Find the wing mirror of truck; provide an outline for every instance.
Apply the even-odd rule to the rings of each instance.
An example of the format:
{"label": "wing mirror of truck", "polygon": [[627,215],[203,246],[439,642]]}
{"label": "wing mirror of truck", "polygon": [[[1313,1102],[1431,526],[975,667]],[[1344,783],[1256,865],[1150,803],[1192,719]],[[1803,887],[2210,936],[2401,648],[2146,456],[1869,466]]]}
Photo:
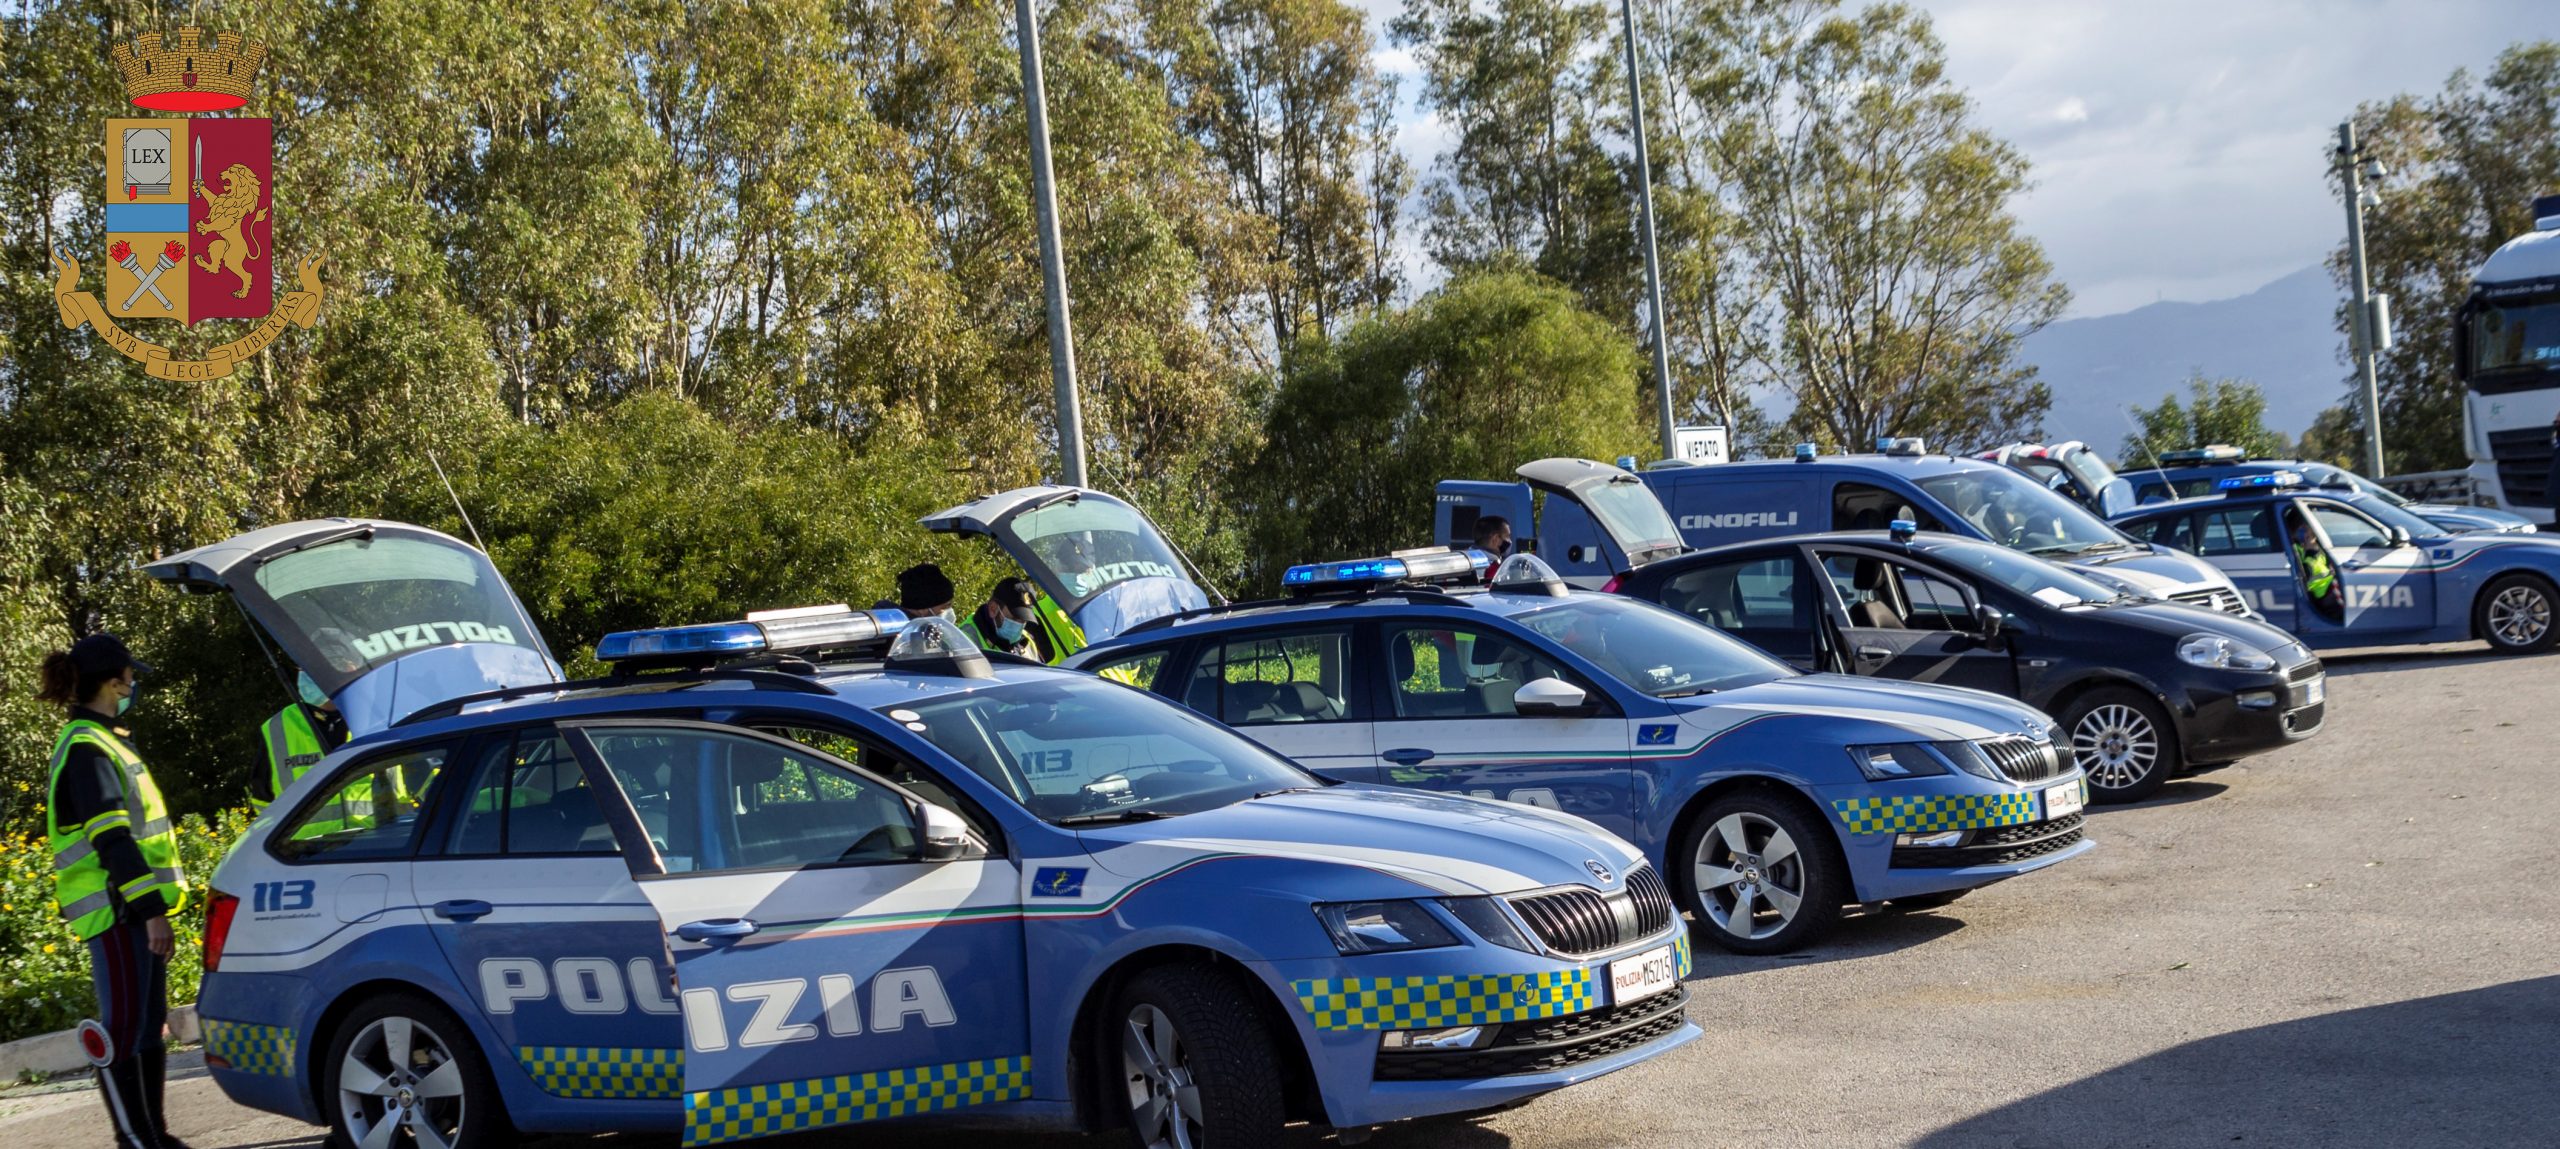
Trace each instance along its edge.
{"label": "wing mirror of truck", "polygon": [[960,860],[983,853],[966,822],[955,812],[930,802],[921,802],[920,809],[921,860],[927,862],[944,862]]}
{"label": "wing mirror of truck", "polygon": [[1555,678],[1541,678],[1525,683],[1515,691],[1513,698],[1516,713],[1523,716],[1572,717],[1586,716],[1595,712],[1584,689],[1564,680]]}

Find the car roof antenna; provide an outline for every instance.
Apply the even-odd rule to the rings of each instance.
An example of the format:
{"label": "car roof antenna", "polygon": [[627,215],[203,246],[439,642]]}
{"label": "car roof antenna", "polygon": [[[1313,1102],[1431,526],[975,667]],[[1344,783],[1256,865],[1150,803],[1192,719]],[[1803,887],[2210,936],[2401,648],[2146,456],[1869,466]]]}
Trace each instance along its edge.
{"label": "car roof antenna", "polygon": [[477,532],[476,527],[455,490],[434,451],[430,448],[427,453],[434,469],[472,539],[475,547],[487,555],[488,551]]}
{"label": "car roof antenna", "polygon": [[[2134,432],[2132,438],[2152,460],[2151,468],[2165,487],[2168,483],[2164,466],[2156,451],[2150,448],[2145,430],[2136,419],[2132,407],[2128,405],[2119,408],[2120,412],[2127,420],[2129,428]],[[2171,494],[2176,495],[2173,487]]]}

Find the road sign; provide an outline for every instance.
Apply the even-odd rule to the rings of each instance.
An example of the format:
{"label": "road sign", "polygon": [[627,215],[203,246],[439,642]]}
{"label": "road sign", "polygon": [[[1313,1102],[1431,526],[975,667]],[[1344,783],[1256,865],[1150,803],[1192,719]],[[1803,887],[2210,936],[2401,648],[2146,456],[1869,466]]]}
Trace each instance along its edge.
{"label": "road sign", "polygon": [[1694,465],[1721,464],[1729,461],[1728,427],[1723,426],[1687,426],[1674,429],[1675,458]]}

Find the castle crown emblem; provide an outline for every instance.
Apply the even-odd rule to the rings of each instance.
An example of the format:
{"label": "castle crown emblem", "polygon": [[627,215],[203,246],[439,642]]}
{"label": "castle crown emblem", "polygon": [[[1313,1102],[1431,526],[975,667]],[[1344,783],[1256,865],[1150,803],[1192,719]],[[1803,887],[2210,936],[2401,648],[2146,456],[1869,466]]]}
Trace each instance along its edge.
{"label": "castle crown emblem", "polygon": [[193,112],[223,111],[244,106],[267,51],[264,44],[231,31],[211,32],[191,25],[178,30],[173,40],[157,32],[140,34],[132,43],[115,45],[110,53],[133,106],[160,111]]}

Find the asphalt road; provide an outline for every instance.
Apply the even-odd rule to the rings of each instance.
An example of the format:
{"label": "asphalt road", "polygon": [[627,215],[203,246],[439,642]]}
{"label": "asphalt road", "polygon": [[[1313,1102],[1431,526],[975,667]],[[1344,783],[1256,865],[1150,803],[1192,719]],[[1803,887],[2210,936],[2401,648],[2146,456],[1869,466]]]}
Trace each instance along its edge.
{"label": "asphalt road", "polygon": [[[1616,1145],[2022,1147],[2067,1146],[2553,1146],[2560,1134],[2560,767],[2560,657],[2502,661],[2469,646],[2333,658],[2331,726],[2310,743],[2173,785],[2140,807],[2102,809],[2091,822],[2101,848],[2074,862],[1976,894],[1939,912],[1855,916],[1817,952],[1784,959],[1723,958],[1703,944],[1692,1014],[1709,1036],[1675,1054],[1491,1118],[1384,1129],[1370,1145],[1572,1149]],[[246,1149],[317,1143],[317,1129],[231,1107],[199,1074],[171,1085],[175,1131],[198,1149]],[[101,1108],[80,1092],[0,1094],[0,1143],[11,1149],[95,1149],[108,1143]],[[1012,1144],[1050,1149],[1121,1144],[1116,1140],[876,1130],[862,1143],[940,1149]],[[673,1145],[672,1138],[548,1139],[542,1149]],[[840,1133],[795,1138],[776,1149],[840,1144]]]}

